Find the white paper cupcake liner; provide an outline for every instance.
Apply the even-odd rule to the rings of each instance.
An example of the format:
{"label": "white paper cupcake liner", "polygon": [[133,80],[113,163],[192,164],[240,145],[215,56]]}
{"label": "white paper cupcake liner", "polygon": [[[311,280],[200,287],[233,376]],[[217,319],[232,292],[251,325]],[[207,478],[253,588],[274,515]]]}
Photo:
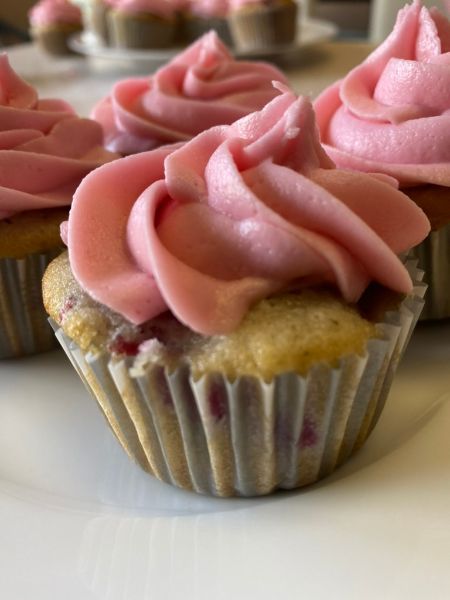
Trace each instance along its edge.
{"label": "white paper cupcake liner", "polygon": [[0,260],[0,359],[13,358],[37,353],[49,350],[56,347],[53,333],[48,324],[48,320],[42,301],[42,278],[47,265],[60,253],[60,249],[47,253],[30,255],[22,259],[5,258]]}
{"label": "white paper cupcake liner", "polygon": [[33,39],[40,48],[45,52],[55,56],[65,56],[74,54],[74,52],[68,44],[69,40],[75,33],[79,33],[82,29],[80,24],[56,24],[55,25],[36,28],[31,29],[30,34]]}
{"label": "white paper cupcake liner", "polygon": [[291,489],[310,484],[329,474],[363,444],[379,418],[396,368],[421,311],[426,286],[420,282],[422,273],[410,262],[409,267],[415,282],[414,293],[403,301],[397,311],[388,313],[379,327],[380,338],[370,339],[364,356],[347,356],[335,369],[320,364],[311,369],[305,377],[292,373],[282,374],[269,383],[250,376],[241,377],[232,383],[220,374],[207,375],[195,382],[187,366],[171,372],[149,363],[134,368],[132,359],[116,359],[106,352],[96,355],[85,353],[58,328],[56,335],[87,387],[97,400],[109,424],[127,453],[147,471],[162,480],[180,487],[218,496],[255,496],[267,494],[278,488]]}
{"label": "white paper cupcake liner", "polygon": [[428,285],[425,306],[421,316],[421,320],[434,319],[450,318],[450,225],[441,228],[437,231],[432,231],[428,237],[415,248],[412,253],[418,260],[419,266],[424,270],[426,274],[425,278]]}

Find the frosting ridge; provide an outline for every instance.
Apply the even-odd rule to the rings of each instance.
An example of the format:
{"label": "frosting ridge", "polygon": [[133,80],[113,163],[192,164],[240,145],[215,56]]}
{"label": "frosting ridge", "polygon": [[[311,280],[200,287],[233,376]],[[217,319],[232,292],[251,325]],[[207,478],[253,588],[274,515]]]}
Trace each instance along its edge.
{"label": "frosting ridge", "polygon": [[282,73],[274,66],[264,63],[236,61],[215,33],[211,31],[203,36],[150,77],[121,80],[115,85],[110,96],[101,101],[93,110],[92,117],[102,125],[105,133],[107,148],[113,151],[129,154],[152,149],[162,144],[187,140],[207,128],[221,124],[229,124],[255,110],[259,110],[279,92],[272,86],[272,80],[286,81]]}
{"label": "frosting ridge", "polygon": [[448,94],[450,83],[450,22],[435,8],[428,9],[417,0],[399,11],[394,29],[384,42],[360,65],[353,69],[345,78],[326,89],[314,103],[322,140],[328,153],[338,166],[367,171],[381,171],[396,177],[402,184],[433,183],[446,186],[450,185],[450,98]]}
{"label": "frosting ridge", "polygon": [[65,101],[49,99],[39,100],[36,91],[16,75],[10,66],[6,54],[0,54],[0,218],[2,219],[23,211],[69,205],[77,185],[86,174],[99,165],[117,157],[102,148],[102,129],[94,121],[77,117],[71,107]]}
{"label": "frosting ridge", "polygon": [[337,170],[320,146],[311,103],[280,86],[282,92],[261,111],[248,115],[230,126],[219,126],[204,132],[189,142],[131,156],[104,166],[86,178],[76,193],[68,224],[68,245],[72,271],[83,288],[94,298],[135,323],[142,323],[168,309],[189,328],[204,334],[227,333],[235,328],[252,303],[281,289],[325,283],[337,286],[346,300],[355,302],[372,279],[399,292],[409,292],[412,283],[397,254],[420,242],[429,231],[429,223],[420,209],[396,188],[396,182],[390,178]]}

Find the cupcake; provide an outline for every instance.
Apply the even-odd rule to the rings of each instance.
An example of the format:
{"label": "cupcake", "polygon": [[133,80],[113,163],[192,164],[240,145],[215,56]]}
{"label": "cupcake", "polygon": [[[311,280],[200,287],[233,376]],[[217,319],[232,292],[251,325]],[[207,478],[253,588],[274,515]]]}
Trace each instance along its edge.
{"label": "cupcake", "polygon": [[[267,494],[278,488],[294,488],[311,483],[331,472],[365,441],[381,412],[390,381],[420,311],[423,289],[412,264],[406,268],[397,256],[425,238],[430,227],[424,213],[386,177],[337,170],[321,148],[310,102],[281,87],[282,93],[262,109],[228,126],[213,127],[186,143],[126,157],[89,175],[77,190],[64,236],[69,250],[50,265],[43,280],[45,304],[57,330],[57,336],[128,454],[150,473],[176,486],[221,496]],[[399,235],[395,223],[405,223]]]}
{"label": "cupcake", "polygon": [[109,40],[112,46],[131,49],[153,49],[172,47],[175,41],[177,25],[177,15],[176,6],[169,0],[117,0],[107,15]]}
{"label": "cupcake", "polygon": [[81,20],[81,12],[79,8],[71,3],[67,0],[41,0],[29,11],[29,20],[31,28],[30,32],[32,37],[44,51],[56,55],[64,55],[71,52],[67,42],[70,37],[82,29]]}
{"label": "cupcake", "polygon": [[426,213],[430,220],[432,229],[430,236],[417,248],[416,253],[426,271],[429,285],[424,316],[430,318],[450,317],[450,100],[447,83],[450,79],[450,22],[435,8],[427,9],[417,1],[400,10],[392,33],[365,61],[350,72],[347,76],[324,91],[314,103],[322,141],[328,154],[339,167],[355,169],[368,172],[381,172],[398,179],[401,189],[413,199]]}
{"label": "cupcake", "polygon": [[107,149],[124,154],[131,154],[148,150],[166,143],[185,141],[204,130],[219,124],[228,124],[262,107],[279,93],[270,83],[274,80],[286,81],[284,75],[275,67],[265,63],[236,61],[214,32],[210,32],[189,47],[150,77],[127,79],[117,82],[109,96],[98,103],[91,116],[101,124],[104,130]]}
{"label": "cupcake", "polygon": [[279,45],[289,45],[296,39],[299,4],[294,0],[230,0],[228,19],[233,43],[239,50],[248,51],[266,49]]}
{"label": "cupcake", "polygon": [[224,43],[231,47],[232,41],[227,19],[229,0],[190,0],[182,13],[182,26],[184,38],[187,42],[192,42],[210,30],[215,30],[218,35]]}
{"label": "cupcake", "polygon": [[99,165],[116,157],[102,148],[102,130],[93,120],[78,118],[71,107],[62,100],[38,99],[36,91],[17,76],[10,67],[5,53],[0,58],[0,88],[2,92],[0,99],[0,359],[29,354],[48,349],[54,345],[42,303],[40,280],[46,266],[61,250],[59,227],[61,222],[67,219],[68,211],[75,189],[84,176]]}

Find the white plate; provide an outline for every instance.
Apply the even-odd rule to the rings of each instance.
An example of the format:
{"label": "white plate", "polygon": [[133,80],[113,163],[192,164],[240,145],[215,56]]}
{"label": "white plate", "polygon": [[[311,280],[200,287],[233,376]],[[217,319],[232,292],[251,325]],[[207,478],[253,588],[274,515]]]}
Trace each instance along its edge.
{"label": "white plate", "polygon": [[[131,64],[137,68],[146,68],[159,65],[169,60],[183,49],[177,48],[146,50],[136,50],[111,48],[99,45],[89,33],[81,33],[73,36],[70,41],[71,48],[79,53],[96,60],[96,64],[112,67],[122,67]],[[291,44],[267,47],[250,51],[234,51],[234,55],[239,58],[275,58],[292,54],[304,47],[331,39],[337,34],[338,29],[336,25],[327,21],[312,19],[304,19],[299,23],[298,36],[295,42]]]}
{"label": "white plate", "polygon": [[218,500],[180,491],[150,478],[127,460],[63,354],[57,352],[24,360],[0,363],[0,596],[6,600],[148,600],[275,600],[322,599],[353,600],[442,600],[450,598],[450,572],[448,566],[450,543],[450,322],[419,327],[405,358],[380,422],[365,447],[332,477],[304,491],[277,494],[260,500]]}

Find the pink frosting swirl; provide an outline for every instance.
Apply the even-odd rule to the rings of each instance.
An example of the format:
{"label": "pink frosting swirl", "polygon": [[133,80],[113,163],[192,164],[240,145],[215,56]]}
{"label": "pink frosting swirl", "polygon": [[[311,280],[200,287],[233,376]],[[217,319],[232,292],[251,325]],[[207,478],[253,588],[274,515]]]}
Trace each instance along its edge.
{"label": "pink frosting swirl", "polygon": [[436,8],[428,10],[418,0],[399,11],[394,29],[385,41],[359,66],[354,69],[342,80],[324,91],[314,103],[322,140],[328,153],[338,166],[368,171],[379,171],[395,176],[403,185],[425,182],[446,186],[450,185],[450,23]]}
{"label": "pink frosting swirl", "polygon": [[33,27],[46,26],[60,23],[77,24],[81,24],[81,12],[79,8],[67,0],[41,0],[32,7],[28,14],[30,23]]}
{"label": "pink frosting swirl", "polygon": [[11,68],[6,54],[0,54],[0,219],[23,211],[69,205],[75,190],[82,178],[93,169],[117,156],[102,149],[102,129],[92,120],[78,118],[71,107],[63,101],[50,99],[39,100],[36,91],[17,76]]}
{"label": "pink frosting swirl", "polygon": [[166,18],[173,18],[177,9],[175,4],[169,0],[114,0],[114,8],[122,12],[133,14],[138,14],[145,13],[157,15]]}
{"label": "pink frosting swirl", "polygon": [[281,289],[325,282],[335,284],[348,301],[356,301],[371,279],[401,292],[409,292],[412,283],[397,254],[420,242],[429,231],[429,223],[420,209],[396,188],[396,182],[389,177],[337,170],[321,148],[310,102],[286,90],[263,109],[227,126],[219,126],[202,133],[189,142],[131,156],[102,167],[86,178],[76,192],[68,224],[69,257],[75,277],[90,295],[135,323],[141,323],[168,309],[193,330],[206,334],[231,332],[254,302]]}
{"label": "pink frosting swirl", "polygon": [[260,109],[279,93],[271,84],[272,80],[286,81],[282,73],[274,66],[267,64],[234,60],[227,49],[214,32],[209,32],[202,37],[151,77],[129,79],[118,82],[114,87],[111,95],[99,103],[94,109],[92,117],[101,123],[105,132],[107,148],[123,154],[130,154],[152,149],[165,143],[188,140],[205,129],[220,124],[229,124],[253,111]]}

